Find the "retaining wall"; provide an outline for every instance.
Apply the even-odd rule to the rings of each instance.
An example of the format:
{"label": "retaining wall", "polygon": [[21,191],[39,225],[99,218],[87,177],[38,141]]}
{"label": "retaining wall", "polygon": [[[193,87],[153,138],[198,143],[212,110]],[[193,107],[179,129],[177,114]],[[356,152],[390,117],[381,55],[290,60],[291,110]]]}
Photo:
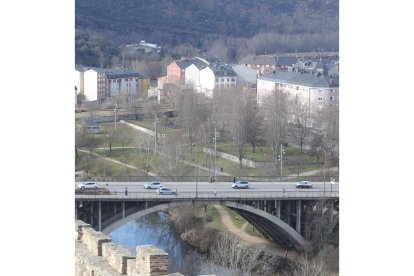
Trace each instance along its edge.
{"label": "retaining wall", "polygon": [[[88,275],[99,276],[125,275],[132,276],[155,276],[168,275],[168,254],[165,252],[151,245],[136,246],[136,250],[137,254],[135,256],[121,246],[112,243],[110,238],[102,233],[94,230],[90,225],[78,219],[75,223],[75,276],[84,276]],[[169,274],[170,275],[183,275],[179,273]]]}

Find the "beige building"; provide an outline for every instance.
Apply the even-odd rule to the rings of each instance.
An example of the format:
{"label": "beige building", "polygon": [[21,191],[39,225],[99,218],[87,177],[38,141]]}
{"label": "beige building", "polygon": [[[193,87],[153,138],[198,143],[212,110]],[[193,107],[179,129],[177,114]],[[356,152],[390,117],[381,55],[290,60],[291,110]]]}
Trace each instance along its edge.
{"label": "beige building", "polygon": [[292,97],[298,98],[303,104],[308,105],[309,110],[314,110],[315,108],[319,110],[327,106],[339,106],[339,83],[337,78],[332,78],[319,74],[310,74],[298,72],[287,72],[277,71],[275,72],[265,74],[257,78],[257,101],[259,106],[262,104],[266,96],[270,95],[278,91],[287,93]]}

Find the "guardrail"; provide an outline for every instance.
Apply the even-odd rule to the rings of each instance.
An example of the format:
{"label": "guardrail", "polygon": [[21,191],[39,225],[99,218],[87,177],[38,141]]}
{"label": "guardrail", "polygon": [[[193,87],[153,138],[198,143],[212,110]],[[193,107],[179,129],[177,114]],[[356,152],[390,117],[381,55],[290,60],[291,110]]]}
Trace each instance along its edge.
{"label": "guardrail", "polygon": [[271,199],[285,199],[314,198],[321,199],[325,198],[330,199],[335,198],[339,198],[339,191],[296,191],[289,191],[281,192],[283,191],[271,192],[255,192],[245,191],[225,192],[219,191],[197,192],[197,197],[195,192],[180,192],[179,189],[176,195],[160,195],[155,192],[129,192],[126,196],[124,192],[110,192],[110,194],[87,194],[89,195],[82,194],[78,194],[75,196],[76,200],[82,199],[109,200],[124,200],[128,201],[133,200],[148,200],[148,199],[160,201],[165,200],[220,200],[233,200],[237,199],[252,200],[256,199],[260,200]]}
{"label": "guardrail", "polygon": [[[149,182],[153,181],[176,182],[209,182],[209,176],[188,176],[156,176],[158,177],[150,176],[113,176],[109,177],[97,176],[76,176],[74,181],[87,181],[110,182]],[[238,180],[247,180],[253,182],[280,182],[280,176],[214,176],[215,182],[232,182],[234,177]],[[287,176],[282,178],[282,182],[296,182],[304,180],[316,182],[323,182],[325,177],[317,175],[319,176]],[[337,183],[339,180],[339,175],[326,175],[325,180],[328,184],[333,177]]]}

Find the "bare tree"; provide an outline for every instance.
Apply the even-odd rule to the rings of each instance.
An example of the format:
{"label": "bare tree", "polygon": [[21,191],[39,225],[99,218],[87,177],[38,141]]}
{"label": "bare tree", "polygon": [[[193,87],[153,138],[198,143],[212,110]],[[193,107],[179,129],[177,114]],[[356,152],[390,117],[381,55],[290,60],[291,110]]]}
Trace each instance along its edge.
{"label": "bare tree", "polygon": [[331,275],[327,270],[325,266],[325,263],[322,259],[316,258],[309,260],[306,253],[300,260],[292,265],[291,265],[293,273],[294,276],[326,276]]}
{"label": "bare tree", "polygon": [[267,143],[271,146],[273,155],[275,159],[276,165],[278,162],[277,156],[280,148],[279,145],[286,143],[287,130],[288,116],[288,96],[277,88],[275,92],[264,99],[262,108],[264,115],[265,120],[266,136]]}
{"label": "bare tree", "polygon": [[316,201],[310,201],[306,203],[304,210],[305,218],[309,223],[305,227],[304,232],[305,238],[311,241],[313,245],[314,250],[317,251],[325,244],[329,235],[332,231],[335,223],[333,219],[334,218],[333,201],[331,200],[318,200]]}
{"label": "bare tree", "polygon": [[251,144],[253,149],[253,153],[255,152],[255,148],[258,144],[263,142],[263,116],[260,114],[253,101],[249,100],[246,107],[246,134],[245,132],[246,141],[250,143]]}
{"label": "bare tree", "polygon": [[328,149],[329,149],[331,159],[332,159],[333,163],[338,163],[339,155],[339,108],[336,106],[331,106],[325,107],[319,113],[316,118],[317,126],[321,130],[323,138],[323,142],[321,145]]}
{"label": "bare tree", "polygon": [[[202,102],[202,95],[197,93],[192,89],[183,89],[181,94],[178,98],[177,109],[179,113],[179,121],[181,125],[184,128],[186,136],[190,145],[194,144],[197,135],[201,124],[206,121],[206,118],[208,111],[206,107]],[[192,153],[192,147],[190,147],[191,151]]]}
{"label": "bare tree", "polygon": [[210,250],[209,259],[211,262],[227,269],[224,271],[211,271],[217,275],[227,275],[232,276],[241,275],[251,275],[257,273],[257,275],[270,275],[271,268],[270,265],[262,260],[263,251],[263,247],[250,245],[243,242],[238,237],[231,236],[219,235],[217,240],[213,247]]}
{"label": "bare tree", "polygon": [[163,139],[163,143],[161,145],[160,155],[163,157],[159,159],[156,164],[158,171],[163,173],[165,175],[171,176],[175,176],[175,177],[184,175],[186,172],[184,164],[181,161],[183,158],[184,145],[181,142],[181,137],[177,135],[169,135]]}
{"label": "bare tree", "polygon": [[290,101],[290,118],[291,122],[289,128],[288,135],[291,140],[295,143],[299,144],[302,151],[303,151],[303,147],[305,142],[307,138],[311,132],[311,123],[310,112],[309,107],[301,103],[301,101],[296,97]]}
{"label": "bare tree", "polygon": [[108,124],[105,131],[105,139],[109,144],[110,153],[112,150],[112,145],[116,139],[117,137],[117,132],[114,125],[110,124]]}

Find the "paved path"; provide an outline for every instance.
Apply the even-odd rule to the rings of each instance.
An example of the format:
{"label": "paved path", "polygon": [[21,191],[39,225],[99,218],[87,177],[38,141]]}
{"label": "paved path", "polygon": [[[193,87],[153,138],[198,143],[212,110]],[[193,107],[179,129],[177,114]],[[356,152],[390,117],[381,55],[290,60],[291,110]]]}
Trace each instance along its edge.
{"label": "paved path", "polygon": [[[233,223],[227,211],[223,206],[219,205],[213,205],[218,211],[221,217],[221,219],[224,225],[229,231],[233,233],[241,239],[249,243],[257,245],[263,245],[266,252],[272,255],[285,256],[285,249],[281,248],[277,246],[273,243],[263,238],[252,236],[248,234],[243,230],[236,227]],[[295,261],[298,257],[298,252],[291,250],[288,253],[288,258]]]}
{"label": "paved path", "polygon": [[[136,167],[119,161],[105,156],[103,156],[99,154],[92,152],[91,154],[95,156],[106,160],[117,164],[122,165],[129,168],[138,170],[142,170]],[[84,152],[89,154],[90,152],[89,150],[79,149],[78,149],[79,151]],[[148,175],[156,177],[157,175],[153,173],[148,172]]]}
{"label": "paved path", "polygon": [[[314,171],[309,171],[301,173],[300,174],[299,176],[311,176],[316,175],[322,171],[320,170],[312,170]],[[154,136],[154,134],[145,132],[135,127],[136,125],[126,122],[121,120],[121,123],[123,123],[132,128],[148,135]],[[210,169],[185,161],[180,161],[185,164],[198,167],[201,169],[205,170],[210,171]],[[338,167],[333,167],[325,169],[328,171],[338,171]],[[283,177],[284,179],[288,178],[297,177],[297,174],[292,174]],[[216,174],[221,175],[229,176],[231,175],[226,173],[220,172],[216,172]],[[220,157],[233,162],[236,162],[231,159],[226,158],[224,157]],[[148,129],[147,129],[149,132],[153,132],[152,130]],[[139,127],[144,129],[146,128],[143,127]]]}

